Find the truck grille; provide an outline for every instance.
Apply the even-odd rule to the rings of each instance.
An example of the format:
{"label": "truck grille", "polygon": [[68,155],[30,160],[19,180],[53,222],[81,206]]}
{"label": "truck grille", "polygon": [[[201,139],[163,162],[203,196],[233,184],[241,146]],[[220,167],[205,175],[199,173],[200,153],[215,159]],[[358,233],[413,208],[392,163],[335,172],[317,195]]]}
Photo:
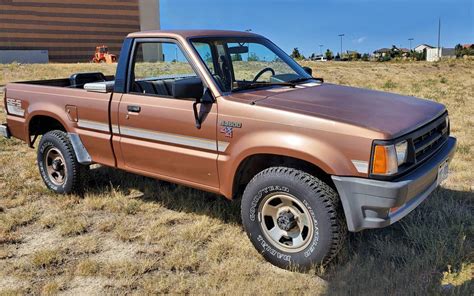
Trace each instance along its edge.
{"label": "truck grille", "polygon": [[445,114],[434,122],[423,129],[422,135],[417,135],[412,139],[414,147],[415,155],[415,163],[421,162],[430,156],[442,146],[448,138],[449,134],[449,128],[445,119],[447,115]]}

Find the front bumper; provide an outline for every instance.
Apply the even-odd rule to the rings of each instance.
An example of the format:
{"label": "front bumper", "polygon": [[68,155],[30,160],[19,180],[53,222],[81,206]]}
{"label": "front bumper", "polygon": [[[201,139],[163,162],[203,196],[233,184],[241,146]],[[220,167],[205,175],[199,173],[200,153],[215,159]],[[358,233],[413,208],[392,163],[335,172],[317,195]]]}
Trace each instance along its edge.
{"label": "front bumper", "polygon": [[0,124],[0,136],[2,136],[6,138],[10,138],[11,136],[11,135],[9,131],[8,126],[5,124]]}
{"label": "front bumper", "polygon": [[[344,211],[349,231],[356,232],[364,229],[384,227],[390,225],[404,217],[428,197],[431,192],[437,187],[438,169],[441,164],[446,161],[450,162],[455,152],[456,140],[454,137],[449,137],[447,141],[439,151],[423,164],[407,175],[394,181],[383,181],[352,177],[331,176],[334,182],[340,196]],[[390,211],[391,208],[398,208],[394,211]]]}

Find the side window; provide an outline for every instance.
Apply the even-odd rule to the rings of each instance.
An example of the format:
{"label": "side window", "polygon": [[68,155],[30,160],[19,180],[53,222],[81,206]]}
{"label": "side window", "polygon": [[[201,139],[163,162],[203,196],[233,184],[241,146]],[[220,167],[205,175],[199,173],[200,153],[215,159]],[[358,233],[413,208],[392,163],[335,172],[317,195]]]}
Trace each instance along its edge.
{"label": "side window", "polygon": [[132,83],[130,92],[151,95],[173,97],[173,83],[179,79],[198,79],[196,74],[178,45],[170,42],[145,42],[143,43],[138,43],[135,50],[131,76]]}

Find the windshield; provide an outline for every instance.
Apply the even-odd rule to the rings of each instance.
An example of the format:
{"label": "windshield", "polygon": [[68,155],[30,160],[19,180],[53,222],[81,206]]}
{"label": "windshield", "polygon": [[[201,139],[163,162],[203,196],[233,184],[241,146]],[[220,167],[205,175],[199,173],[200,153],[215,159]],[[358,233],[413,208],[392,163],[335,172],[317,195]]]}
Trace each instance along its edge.
{"label": "windshield", "polygon": [[221,89],[225,92],[240,90],[248,88],[262,87],[274,85],[283,85],[287,86],[289,82],[311,79],[311,76],[300,66],[279,48],[268,40],[263,38],[198,38],[190,40],[194,47]]}

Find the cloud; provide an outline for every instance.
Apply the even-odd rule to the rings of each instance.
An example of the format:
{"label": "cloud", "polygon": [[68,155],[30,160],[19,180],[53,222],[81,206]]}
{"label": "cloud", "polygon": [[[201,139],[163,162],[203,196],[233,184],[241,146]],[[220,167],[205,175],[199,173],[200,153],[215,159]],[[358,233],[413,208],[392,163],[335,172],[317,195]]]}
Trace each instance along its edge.
{"label": "cloud", "polygon": [[364,42],[367,38],[368,37],[364,36],[353,40],[353,42],[358,43],[356,44],[360,44]]}

